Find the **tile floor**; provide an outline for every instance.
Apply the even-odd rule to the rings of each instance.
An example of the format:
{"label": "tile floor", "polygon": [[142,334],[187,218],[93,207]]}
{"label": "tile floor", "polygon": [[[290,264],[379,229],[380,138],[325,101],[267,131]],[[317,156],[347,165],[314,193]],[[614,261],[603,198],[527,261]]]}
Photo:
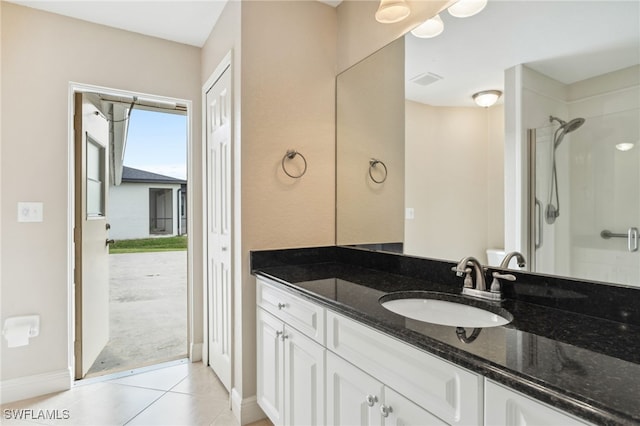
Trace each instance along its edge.
{"label": "tile floor", "polygon": [[[89,379],[85,384],[80,383],[67,391],[2,405],[0,412],[0,425],[34,426],[39,424],[52,425],[89,425],[93,426],[110,425],[152,426],[159,425],[205,425],[214,426],[225,425],[234,426],[238,424],[230,410],[228,393],[212,371],[201,363],[184,363],[128,376],[103,380]],[[20,420],[11,418],[12,409],[37,416],[40,410],[57,413],[58,420]],[[264,420],[252,424],[252,426],[271,426],[270,422]]]}

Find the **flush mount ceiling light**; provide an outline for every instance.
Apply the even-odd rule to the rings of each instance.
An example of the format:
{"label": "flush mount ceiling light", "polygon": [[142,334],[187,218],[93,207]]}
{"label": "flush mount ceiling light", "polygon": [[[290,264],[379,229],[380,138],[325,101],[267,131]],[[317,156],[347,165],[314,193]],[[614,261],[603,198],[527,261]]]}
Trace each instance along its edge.
{"label": "flush mount ceiling light", "polygon": [[634,143],[618,143],[620,144],[616,144],[616,149],[618,149],[620,151],[627,151],[631,150],[634,146]]}
{"label": "flush mount ceiling light", "polygon": [[405,0],[381,0],[379,7],[375,15],[376,20],[381,23],[396,23],[406,18],[410,13],[410,9]]}
{"label": "flush mount ceiling light", "polygon": [[435,37],[442,33],[444,29],[444,24],[440,16],[437,15],[429,19],[418,26],[410,32],[415,36],[421,38],[430,38]]}
{"label": "flush mount ceiling light", "polygon": [[502,92],[498,90],[486,90],[488,91],[483,91],[476,93],[472,96],[474,101],[478,106],[485,107],[489,107],[495,104],[498,99],[502,94]]}
{"label": "flush mount ceiling light", "polygon": [[464,18],[472,16],[478,13],[484,9],[487,3],[487,0],[460,0],[448,8],[448,12],[453,16],[459,18]]}

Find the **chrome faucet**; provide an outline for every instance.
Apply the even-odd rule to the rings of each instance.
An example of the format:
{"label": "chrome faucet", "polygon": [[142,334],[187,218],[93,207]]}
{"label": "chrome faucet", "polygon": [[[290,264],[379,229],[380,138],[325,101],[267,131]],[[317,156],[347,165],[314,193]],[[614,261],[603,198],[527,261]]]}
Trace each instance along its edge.
{"label": "chrome faucet", "polygon": [[[515,276],[508,274],[501,274],[497,272],[493,272],[493,281],[490,289],[487,289],[484,273],[484,268],[476,258],[469,256],[462,259],[452,270],[459,276],[465,275],[464,286],[461,294],[495,301],[503,300],[500,285],[498,278],[511,280],[515,280]],[[471,278],[472,269],[467,266],[472,265],[475,276],[475,285]]]}
{"label": "chrome faucet", "polygon": [[[462,259],[452,270],[456,272],[457,276],[461,276],[466,273],[464,285],[464,288],[474,288],[482,291],[486,290],[486,283],[484,275],[484,271],[482,266],[478,260],[475,257],[469,256]],[[472,284],[471,277],[471,269],[467,267],[468,265],[472,266],[475,273],[475,285]]]}
{"label": "chrome faucet", "polygon": [[516,251],[512,251],[505,256],[499,266],[501,268],[507,269],[512,258],[515,257],[517,261],[517,263],[520,268],[524,268],[526,265],[526,261],[524,257],[520,252]]}

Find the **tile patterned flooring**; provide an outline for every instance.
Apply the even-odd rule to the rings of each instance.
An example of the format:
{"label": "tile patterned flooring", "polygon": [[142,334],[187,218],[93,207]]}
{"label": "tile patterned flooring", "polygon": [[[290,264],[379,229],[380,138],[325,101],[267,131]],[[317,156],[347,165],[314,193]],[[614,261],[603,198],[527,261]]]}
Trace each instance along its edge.
{"label": "tile patterned flooring", "polygon": [[[101,380],[88,380],[86,384],[80,383],[67,391],[2,405],[0,412],[0,425],[30,426],[37,425],[88,425],[92,426],[111,425],[152,426],[158,425],[237,426],[238,424],[230,410],[228,393],[212,371],[201,363],[184,363],[128,376]],[[38,419],[20,420],[11,418],[12,410],[17,410],[37,418],[39,410],[57,411],[58,419],[48,420]],[[268,419],[251,424],[251,426],[270,426]]]}

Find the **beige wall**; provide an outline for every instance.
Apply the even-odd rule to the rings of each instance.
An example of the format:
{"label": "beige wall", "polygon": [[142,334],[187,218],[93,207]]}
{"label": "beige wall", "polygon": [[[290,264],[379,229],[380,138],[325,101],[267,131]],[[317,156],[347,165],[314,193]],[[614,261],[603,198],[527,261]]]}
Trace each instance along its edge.
{"label": "beige wall", "polygon": [[376,11],[379,5],[379,0],[345,0],[337,7],[338,27],[338,42],[337,59],[338,73],[343,71],[404,34],[427,19],[434,16],[455,0],[407,0],[411,10],[410,16],[401,22],[393,24],[382,24],[377,22],[374,17]]}
{"label": "beige wall", "polygon": [[[336,220],[336,243],[342,245],[403,242],[404,236],[405,125],[404,101],[404,38],[400,38],[352,67],[346,72],[339,75],[337,79],[336,151],[337,155]],[[372,157],[383,161],[387,168],[387,179],[381,184],[373,182],[369,175],[369,162]],[[372,174],[377,181],[384,178],[382,165],[377,165]]]}
{"label": "beige wall", "polygon": [[[2,2],[2,128],[1,187],[2,205],[2,320],[12,315],[41,314],[41,334],[24,347],[7,350],[6,341],[2,338],[1,377],[2,381],[43,373],[63,371],[69,369],[70,313],[69,224],[69,161],[68,108],[70,81],[119,89],[193,100],[192,130],[194,147],[198,152],[200,145],[200,56],[197,48],[101,26]],[[40,223],[16,223],[16,207],[18,201],[40,201],[44,203],[44,221]],[[200,167],[197,161],[191,165],[194,178],[191,186],[195,211],[201,211]],[[200,259],[202,226],[199,216],[195,215],[190,234],[195,240],[193,259]],[[202,265],[195,266],[194,283],[202,282]],[[201,318],[194,329],[196,342],[202,340]],[[200,288],[196,286],[195,298],[201,298]],[[195,314],[202,318],[201,305]]]}
{"label": "beige wall", "polygon": [[[240,149],[241,160],[235,162],[236,171],[241,173],[241,190],[235,194],[241,196],[241,246],[235,254],[241,264],[235,275],[234,376],[234,390],[244,399],[255,396],[255,278],[250,275],[249,250],[275,248],[334,245],[335,225],[335,156],[334,152],[336,25],[336,9],[318,2],[276,1],[249,1],[236,4],[230,3],[215,28],[202,51],[202,81],[206,80],[229,48],[234,48],[235,103],[236,120],[235,149]],[[296,149],[306,157],[309,169],[301,179],[293,179],[286,176],[279,165],[287,149]]]}
{"label": "beige wall", "polygon": [[503,210],[501,198],[503,182],[502,163],[503,137],[502,106],[498,105],[491,108],[463,107],[434,107],[407,100],[406,105],[406,207],[414,209],[415,219],[405,221],[405,253],[427,257],[454,260],[470,255],[477,257],[482,263],[486,263],[486,249],[501,244],[503,237],[503,224],[496,212]]}

